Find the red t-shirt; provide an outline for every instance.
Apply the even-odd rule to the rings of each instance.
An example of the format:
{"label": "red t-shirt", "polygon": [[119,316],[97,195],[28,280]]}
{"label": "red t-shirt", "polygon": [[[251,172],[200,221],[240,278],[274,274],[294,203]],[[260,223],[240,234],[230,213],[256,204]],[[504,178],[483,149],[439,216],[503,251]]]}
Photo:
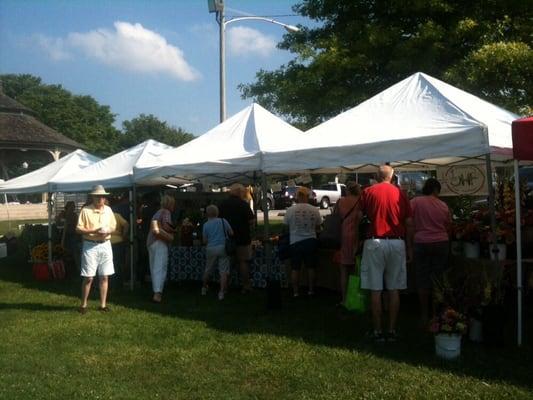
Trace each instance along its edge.
{"label": "red t-shirt", "polygon": [[399,188],[393,184],[382,182],[369,187],[363,192],[362,201],[362,208],[370,220],[370,228],[368,234],[369,237],[405,237],[405,222],[406,218],[411,217],[412,213],[409,201],[405,193]]}

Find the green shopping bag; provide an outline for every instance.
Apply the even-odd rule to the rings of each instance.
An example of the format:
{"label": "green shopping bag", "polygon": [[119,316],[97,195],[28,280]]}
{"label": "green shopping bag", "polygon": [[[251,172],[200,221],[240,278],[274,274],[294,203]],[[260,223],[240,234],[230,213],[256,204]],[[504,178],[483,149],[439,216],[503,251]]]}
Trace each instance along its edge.
{"label": "green shopping bag", "polygon": [[345,308],[348,310],[363,313],[367,310],[368,306],[368,290],[361,289],[360,266],[360,257],[356,257],[356,274],[349,277],[345,303]]}

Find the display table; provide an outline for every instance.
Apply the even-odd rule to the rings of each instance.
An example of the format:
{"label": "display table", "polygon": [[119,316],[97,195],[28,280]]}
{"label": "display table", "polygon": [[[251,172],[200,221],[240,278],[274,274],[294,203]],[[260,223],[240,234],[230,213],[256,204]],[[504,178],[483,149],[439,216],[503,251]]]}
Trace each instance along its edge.
{"label": "display table", "polygon": [[[205,267],[205,247],[195,246],[190,247],[172,246],[169,252],[169,268],[168,279],[175,282],[188,280],[201,281]],[[333,290],[338,290],[339,284],[339,274],[338,267],[332,264],[332,260],[333,252],[328,250],[319,250],[319,262],[316,271],[316,286],[326,288]],[[263,246],[256,246],[253,252],[253,256],[250,267],[250,276],[254,287],[265,288],[268,277],[268,273],[265,263],[265,255]],[[290,274],[290,263],[288,260],[280,261],[278,256],[276,247],[274,247],[272,258],[272,269],[274,272],[274,279],[279,279],[282,287],[287,287]],[[238,268],[232,264],[230,275],[230,286],[239,286]],[[303,268],[300,278],[300,282],[303,286],[307,285],[307,276],[306,269]],[[218,272],[216,271],[211,279],[218,280]]]}
{"label": "display table", "polygon": [[[201,281],[205,267],[205,247],[199,247],[193,246],[189,247],[175,246],[171,246],[169,253],[169,272],[168,276],[170,281],[181,281],[188,280]],[[253,287],[265,288],[269,275],[266,267],[264,246],[255,246],[253,253],[253,257],[250,266],[250,276]],[[272,263],[273,279],[280,280],[283,287],[287,286],[287,276],[281,262],[278,257],[277,252],[275,248],[272,255]],[[238,268],[232,264],[230,272],[230,286],[239,286]],[[218,280],[218,271],[215,271],[211,279]]]}

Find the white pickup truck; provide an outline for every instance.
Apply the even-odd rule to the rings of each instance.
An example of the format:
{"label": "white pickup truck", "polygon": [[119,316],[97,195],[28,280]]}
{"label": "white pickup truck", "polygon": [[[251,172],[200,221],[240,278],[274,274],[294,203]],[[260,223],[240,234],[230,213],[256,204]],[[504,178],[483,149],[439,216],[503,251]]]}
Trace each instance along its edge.
{"label": "white pickup truck", "polygon": [[346,195],[346,188],[344,184],[332,182],[331,183],[325,184],[313,189],[313,191],[316,195],[316,200],[321,208],[325,209],[334,204],[338,201],[341,197]]}

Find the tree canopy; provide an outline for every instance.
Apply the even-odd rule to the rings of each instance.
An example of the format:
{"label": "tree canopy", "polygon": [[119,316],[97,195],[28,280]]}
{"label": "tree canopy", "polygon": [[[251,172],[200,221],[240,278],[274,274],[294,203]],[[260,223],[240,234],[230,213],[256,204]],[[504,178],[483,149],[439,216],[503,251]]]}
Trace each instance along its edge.
{"label": "tree canopy", "polygon": [[8,74],[0,76],[4,93],[34,111],[40,121],[53,128],[59,132],[83,145],[88,152],[101,157],[106,157],[123,150],[136,145],[148,139],[153,139],[172,146],[178,146],[194,138],[193,134],[187,133],[182,129],[171,127],[153,115],[141,114],[129,121],[122,121],[122,132],[114,126],[116,116],[107,105],[101,105],[91,96],[73,94],[59,85],[49,85],[42,82],[41,78],[26,74],[20,75]]}
{"label": "tree canopy", "polygon": [[287,34],[278,46],[296,55],[294,59],[274,71],[259,70],[254,83],[239,85],[243,98],[253,98],[264,106],[288,117],[301,128],[309,128],[360,103],[413,73],[420,71],[436,77],[514,112],[525,114],[533,112],[533,55],[532,46],[533,28],[530,2],[519,0],[474,0],[466,2],[459,0],[304,0],[292,8],[296,12],[317,22],[318,26],[313,28],[301,27],[300,32]]}
{"label": "tree canopy", "polygon": [[179,146],[193,139],[194,135],[186,132],[181,128],[176,128],[168,126],[166,122],[160,120],[152,114],[149,115],[141,114],[139,116],[128,121],[122,122],[122,133],[120,136],[120,143],[122,148],[128,148],[149,139],[153,139],[174,147]]}

